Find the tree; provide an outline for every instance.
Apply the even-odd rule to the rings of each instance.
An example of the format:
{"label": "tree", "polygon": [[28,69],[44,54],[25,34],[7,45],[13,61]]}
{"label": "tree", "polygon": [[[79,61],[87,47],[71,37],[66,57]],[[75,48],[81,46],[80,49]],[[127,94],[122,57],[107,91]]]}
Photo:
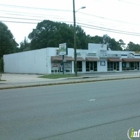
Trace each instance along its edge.
{"label": "tree", "polygon": [[22,41],[20,44],[19,52],[20,50],[20,52],[25,51],[26,51],[30,50],[30,44],[25,36],[23,43]]}
{"label": "tree", "polygon": [[102,44],[103,42],[103,37],[97,36],[97,35],[93,37],[92,38],[89,34],[87,37],[88,38],[88,42],[91,43],[98,43]]}
{"label": "tree", "polygon": [[125,49],[125,45],[126,45],[122,39],[118,39],[120,40],[118,41],[120,46],[124,51]]}
{"label": "tree", "polygon": [[3,62],[3,58],[0,58],[0,72],[3,72],[3,66],[4,66]]}
{"label": "tree", "polygon": [[[57,46],[61,43],[67,43],[69,48],[73,48],[73,40],[74,29],[72,25],[69,25],[65,23],[49,21],[50,20],[45,20],[39,23],[38,22],[36,29],[32,29],[34,30],[28,36],[31,41],[31,45],[30,47],[33,51],[33,49],[37,49],[49,47],[59,47]],[[76,40],[77,44],[76,47],[80,49],[84,49],[87,48],[88,43],[87,41],[87,37],[85,33],[81,27],[79,26],[77,26],[76,29]]]}
{"label": "tree", "polygon": [[113,38],[111,38],[109,42],[109,48],[112,50],[117,50],[120,51],[118,50],[122,51],[121,45],[118,43],[120,42],[118,42]]}
{"label": "tree", "polygon": [[129,42],[127,46],[126,50],[131,51],[140,51],[140,45],[138,44],[132,43],[134,42]]}
{"label": "tree", "polygon": [[2,58],[4,54],[7,54],[12,53],[17,51],[17,47],[18,45],[15,40],[11,32],[8,28],[4,23],[0,22],[0,58]]}

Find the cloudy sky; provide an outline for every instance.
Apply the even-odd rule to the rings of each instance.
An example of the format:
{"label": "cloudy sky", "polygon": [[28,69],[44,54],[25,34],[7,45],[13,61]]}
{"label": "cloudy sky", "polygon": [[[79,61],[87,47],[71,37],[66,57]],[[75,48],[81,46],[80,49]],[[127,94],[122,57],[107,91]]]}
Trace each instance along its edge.
{"label": "cloudy sky", "polygon": [[[140,21],[139,17],[140,11],[140,1],[138,0],[81,0],[75,0],[76,18],[76,23],[82,27],[86,33],[92,36],[98,35],[102,36],[107,33],[111,38],[115,38],[116,40],[123,39],[126,44],[130,41],[140,44]],[[73,24],[73,0],[46,0],[32,1],[26,0],[22,1],[16,0],[0,0],[0,21],[6,24],[13,34],[17,42],[19,43],[24,40],[24,37],[28,35],[36,27],[37,23],[45,19],[55,21],[65,22],[69,24]],[[79,8],[83,6],[87,7],[84,10]]]}

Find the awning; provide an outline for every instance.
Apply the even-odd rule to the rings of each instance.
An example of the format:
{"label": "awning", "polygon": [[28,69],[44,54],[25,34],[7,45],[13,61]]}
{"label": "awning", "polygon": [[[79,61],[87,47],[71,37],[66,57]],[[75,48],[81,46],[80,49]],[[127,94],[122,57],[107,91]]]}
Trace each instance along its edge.
{"label": "awning", "polygon": [[138,58],[123,58],[123,60],[122,58],[123,62],[140,62],[140,59]]}
{"label": "awning", "polygon": [[111,62],[121,62],[122,60],[118,58],[109,58],[108,61]]}
{"label": "awning", "polygon": [[91,62],[99,61],[99,59],[98,58],[88,57],[87,56],[86,61],[93,61]]}
{"label": "awning", "polygon": [[80,57],[77,57],[77,61],[85,61],[84,58]]}
{"label": "awning", "polygon": [[[62,61],[62,56],[52,56],[51,59],[51,61]],[[73,61],[74,59],[73,58],[68,56],[64,56],[64,60],[67,61]]]}

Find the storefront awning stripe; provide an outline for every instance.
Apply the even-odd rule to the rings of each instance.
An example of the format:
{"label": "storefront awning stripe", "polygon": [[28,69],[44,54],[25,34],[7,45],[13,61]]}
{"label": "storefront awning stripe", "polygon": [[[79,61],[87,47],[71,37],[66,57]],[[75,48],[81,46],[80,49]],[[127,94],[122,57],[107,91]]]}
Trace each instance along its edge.
{"label": "storefront awning stripe", "polygon": [[91,61],[96,62],[94,61],[99,61],[99,59],[97,58],[88,57],[87,56],[86,61]]}
{"label": "storefront awning stripe", "polygon": [[84,58],[80,57],[77,57],[77,61],[85,61]]}
{"label": "storefront awning stripe", "polygon": [[[62,56],[52,56],[51,59],[51,61],[62,61]],[[64,56],[64,60],[69,61],[73,61],[74,59],[72,57]]]}
{"label": "storefront awning stripe", "polygon": [[121,62],[122,60],[118,58],[109,58],[108,61],[111,62]]}
{"label": "storefront awning stripe", "polygon": [[138,58],[123,58],[122,60],[125,62],[140,62],[140,59]]}

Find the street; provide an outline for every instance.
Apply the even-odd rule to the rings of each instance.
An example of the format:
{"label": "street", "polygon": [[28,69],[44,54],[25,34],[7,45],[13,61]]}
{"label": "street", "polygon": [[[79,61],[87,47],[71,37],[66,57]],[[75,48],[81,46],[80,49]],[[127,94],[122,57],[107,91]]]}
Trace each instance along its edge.
{"label": "street", "polygon": [[121,80],[107,81],[86,83],[74,84],[60,85],[29,88],[20,89],[0,90],[0,140],[128,140],[127,133],[129,128],[133,128],[136,130],[140,130],[140,79],[129,79],[125,80]]}

